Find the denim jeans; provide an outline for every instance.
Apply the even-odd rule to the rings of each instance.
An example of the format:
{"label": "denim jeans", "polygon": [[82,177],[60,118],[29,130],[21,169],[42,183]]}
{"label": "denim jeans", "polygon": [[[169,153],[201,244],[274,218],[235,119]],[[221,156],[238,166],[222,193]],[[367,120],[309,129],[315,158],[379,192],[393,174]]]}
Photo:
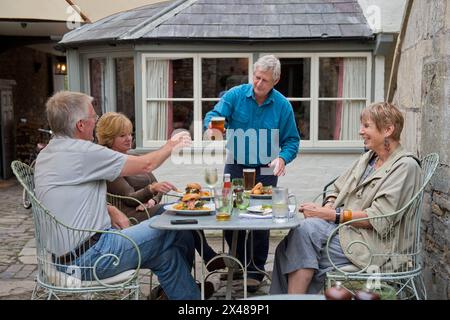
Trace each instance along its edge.
{"label": "denim jeans", "polygon": [[[250,264],[247,271],[256,271],[255,265],[259,269],[263,270],[268,256],[270,230],[257,230],[252,232],[253,234],[253,253],[254,265]],[[261,167],[256,167],[256,183],[260,182],[265,186],[269,185],[273,186],[277,186],[278,177],[271,175],[261,175]],[[247,167],[237,164],[226,164],[225,166],[224,173],[230,173],[231,179],[236,178],[242,178],[243,174],[242,170]],[[244,253],[245,231],[239,231],[238,236],[236,253],[239,260],[244,264]],[[231,247],[232,239],[232,231],[225,231],[225,238],[229,246]],[[247,276],[261,281],[265,275],[259,273],[257,274],[251,273]],[[247,242],[247,262],[249,262],[251,250],[250,243],[250,237]]]}
{"label": "denim jeans", "polygon": [[[141,252],[141,268],[150,269],[157,275],[161,285],[169,299],[178,300],[187,300],[200,299],[200,292],[190,272],[194,257],[194,247],[192,233],[188,231],[177,232],[153,229],[149,225],[152,218],[141,223],[119,231],[135,241]],[[76,265],[92,264],[101,256],[107,254],[115,254],[121,259],[116,267],[113,263],[118,262],[112,257],[107,257],[100,259],[96,269],[97,275],[100,279],[111,277],[120,273],[137,267],[138,259],[134,246],[125,238],[112,234],[103,234],[97,243],[75,261]],[[93,278],[92,272],[84,272],[81,279],[86,280]]]}

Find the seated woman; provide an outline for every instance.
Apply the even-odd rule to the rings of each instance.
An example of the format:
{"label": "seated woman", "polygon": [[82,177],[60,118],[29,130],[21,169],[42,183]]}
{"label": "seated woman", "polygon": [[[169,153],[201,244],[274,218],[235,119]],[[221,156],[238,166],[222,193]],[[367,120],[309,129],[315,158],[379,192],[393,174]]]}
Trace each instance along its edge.
{"label": "seated woman", "polygon": [[[303,212],[305,219],[299,227],[290,231],[276,249],[272,283],[270,290],[270,294],[289,293],[294,294],[317,293],[323,288],[325,273],[332,270],[325,249],[328,237],[337,224],[364,217],[381,217],[385,214],[393,212],[404,206],[420,188],[421,180],[421,171],[418,160],[410,153],[406,152],[399,142],[404,120],[400,111],[394,106],[388,103],[375,103],[365,108],[360,115],[361,124],[359,133],[364,141],[364,145],[369,151],[362,155],[350,168],[335,181],[333,193],[327,196],[324,206],[312,203],[300,204],[299,212]],[[394,220],[372,225],[371,220],[355,222],[342,228],[339,233],[332,238],[330,245],[330,257],[337,266],[352,264],[363,269],[368,263],[369,256],[363,248],[353,247],[351,252],[342,252],[351,242],[360,240],[369,243],[371,238],[384,227],[397,229],[400,225]],[[346,210],[345,217],[342,213]]]}
{"label": "seated woman", "polygon": [[[178,189],[171,183],[166,181],[162,182],[158,182],[154,175],[150,172],[144,175],[120,177],[111,182],[107,182],[107,190],[109,193],[136,198],[144,204],[148,209],[150,216],[158,215],[164,212],[163,204],[160,203],[163,195],[169,191]],[[113,112],[107,112],[101,116],[96,125],[96,135],[98,143],[121,153],[128,153],[132,146],[132,131],[133,127],[131,122],[124,114]],[[148,218],[143,210],[140,206],[136,207],[134,203],[125,207],[124,212],[128,217],[133,217],[139,222]],[[218,254],[204,240],[203,244],[204,252],[204,259],[206,263]],[[223,259],[220,258],[212,261],[208,268],[210,272],[225,267]],[[199,253],[201,243],[198,234],[194,230],[195,247]]]}

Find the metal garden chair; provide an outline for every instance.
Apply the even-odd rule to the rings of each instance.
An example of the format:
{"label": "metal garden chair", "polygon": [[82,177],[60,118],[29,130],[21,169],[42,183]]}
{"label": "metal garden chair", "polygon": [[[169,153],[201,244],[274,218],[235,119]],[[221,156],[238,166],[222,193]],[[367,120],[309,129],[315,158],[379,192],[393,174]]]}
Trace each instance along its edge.
{"label": "metal garden chair", "polygon": [[[112,205],[118,208],[119,210],[124,211],[123,209],[125,206],[132,207],[142,206],[147,217],[150,218],[150,215],[147,209],[142,202],[137,199],[133,197],[126,196],[109,193],[107,193],[107,202]],[[153,287],[153,273],[151,270],[145,271],[146,275],[148,272],[150,291]],[[133,224],[138,224],[139,222],[135,217],[129,217],[130,222]]]}
{"label": "metal garden chair", "polygon": [[[331,286],[333,282],[340,281],[350,292],[360,288],[361,284],[368,285],[375,289],[379,289],[387,285],[396,290],[396,297],[403,299],[415,298],[420,299],[426,299],[426,289],[422,277],[421,244],[421,209],[424,190],[430,181],[439,163],[439,155],[432,152],[421,160],[422,176],[422,185],[419,190],[405,206],[398,211],[386,214],[382,217],[356,219],[341,224],[333,230],[328,239],[326,249],[329,260],[334,267],[333,271],[327,273],[327,287]],[[386,219],[387,217],[399,224],[399,228],[392,228],[384,234],[372,233],[371,243],[384,244],[385,251],[376,252],[368,243],[357,241],[351,243],[342,251],[350,253],[353,245],[365,246],[369,252],[370,262],[364,268],[360,269],[354,265],[350,265],[338,267],[330,258],[329,249],[330,239],[345,226],[357,221],[371,220],[371,224],[377,223],[376,219]]]}
{"label": "metal garden chair", "polygon": [[[127,196],[120,195],[109,193],[107,193],[107,197],[106,201],[110,204],[116,207],[120,210],[123,211],[124,206],[129,206],[133,207],[142,206],[143,209],[148,219],[149,217],[150,219],[150,215],[147,209],[142,202],[135,198]],[[134,225],[139,223],[139,221],[133,217],[129,217],[130,223],[131,221]]]}
{"label": "metal garden chair", "polygon": [[[115,297],[139,299],[139,273],[141,257],[139,247],[131,238],[119,232],[99,230],[79,229],[68,226],[61,222],[48,210],[42,204],[36,197],[34,191],[34,172],[32,168],[19,161],[13,161],[11,167],[20,184],[24,187],[32,204],[32,212],[34,221],[38,269],[35,288],[32,295],[32,299],[39,299],[45,296],[49,299],[56,298],[71,297],[75,294],[79,294],[82,299],[91,299],[95,297]],[[94,234],[102,234],[106,233],[125,238],[135,248],[139,263],[136,269],[126,271],[109,278],[99,279],[96,272],[96,267],[101,259],[112,259],[116,262],[120,261],[121,257],[113,254],[105,254],[91,264],[81,265],[72,265],[72,255],[67,256],[57,255],[56,244],[63,244],[73,240],[77,241],[81,247],[89,246],[87,240]],[[88,274],[93,275],[89,281],[82,279],[81,274]]]}

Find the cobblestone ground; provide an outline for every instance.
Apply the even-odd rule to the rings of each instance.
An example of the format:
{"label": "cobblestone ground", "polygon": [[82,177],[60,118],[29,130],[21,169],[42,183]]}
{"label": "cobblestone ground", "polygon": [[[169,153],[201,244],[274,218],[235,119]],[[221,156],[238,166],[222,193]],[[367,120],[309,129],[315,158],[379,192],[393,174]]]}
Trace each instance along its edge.
{"label": "cobblestone ground", "polygon": [[14,179],[4,181],[0,179],[0,299],[29,299],[34,285],[34,279],[37,268],[35,263],[29,263],[29,261],[21,261],[20,256],[22,250],[30,240],[34,239],[34,229],[30,211],[23,208],[20,203],[22,189]]}
{"label": "cobblestone ground", "polygon": [[[14,178],[9,180],[0,180],[0,299],[15,299],[26,300],[30,299],[34,287],[37,268],[36,263],[34,239],[34,229],[30,210],[24,209],[21,203],[22,189]],[[269,254],[265,270],[272,270],[274,251],[284,232],[271,234]],[[225,299],[226,281],[221,281],[217,274],[209,278],[214,282],[217,290],[211,299]],[[149,277],[144,271],[141,276],[141,299],[146,299],[150,292]],[[218,252],[222,251],[222,240],[219,233],[207,234],[208,241]],[[243,298],[242,280],[235,280],[233,283],[232,298]],[[269,285],[266,279],[257,292],[248,295],[251,296],[268,294]],[[200,274],[201,262],[198,256],[196,262],[196,268],[197,278]],[[153,277],[153,286],[157,284],[157,278]]]}

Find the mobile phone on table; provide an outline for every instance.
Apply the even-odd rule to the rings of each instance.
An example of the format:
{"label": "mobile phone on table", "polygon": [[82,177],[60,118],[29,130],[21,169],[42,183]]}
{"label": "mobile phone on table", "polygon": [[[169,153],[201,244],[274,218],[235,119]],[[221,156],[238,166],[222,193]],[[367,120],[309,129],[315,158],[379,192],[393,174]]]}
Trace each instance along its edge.
{"label": "mobile phone on table", "polygon": [[177,225],[182,224],[197,224],[198,222],[198,220],[194,219],[181,219],[179,220],[171,220],[171,224]]}

